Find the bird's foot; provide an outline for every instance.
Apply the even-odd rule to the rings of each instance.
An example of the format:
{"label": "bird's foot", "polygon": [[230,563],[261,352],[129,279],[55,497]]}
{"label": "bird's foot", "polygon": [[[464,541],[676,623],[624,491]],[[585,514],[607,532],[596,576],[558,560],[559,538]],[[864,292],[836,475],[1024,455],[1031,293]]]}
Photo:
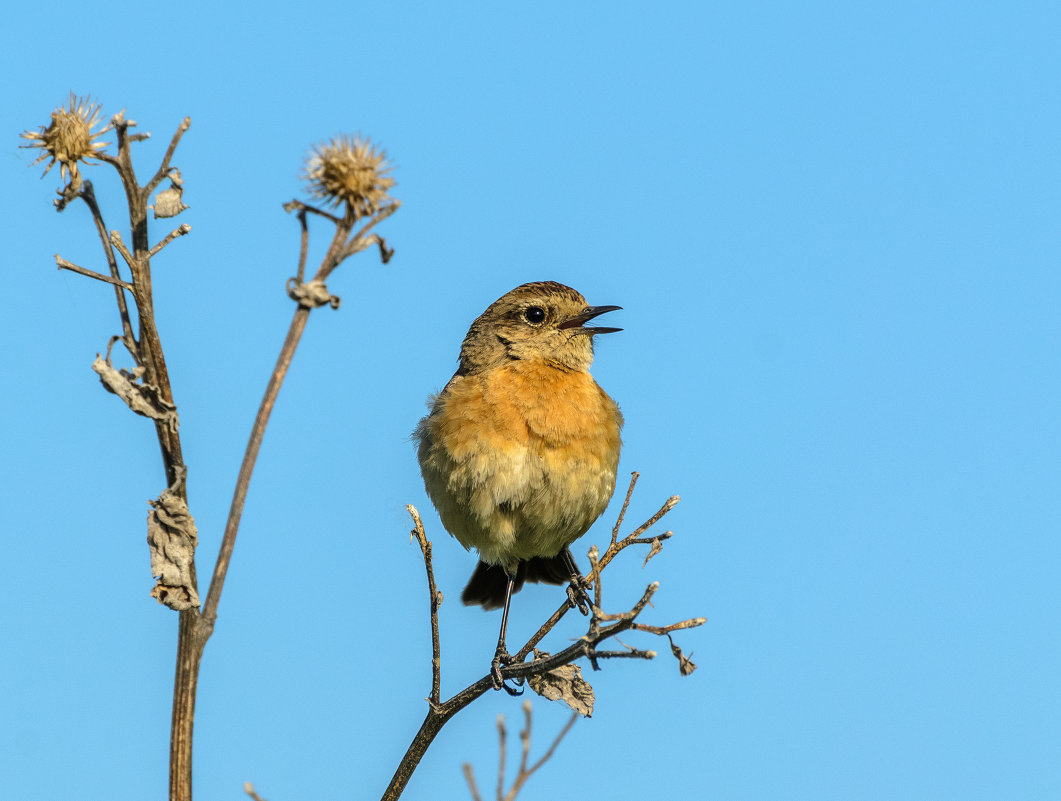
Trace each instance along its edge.
{"label": "bird's foot", "polygon": [[503,646],[499,646],[495,654],[491,663],[491,677],[493,686],[495,690],[499,690],[504,689],[510,696],[521,696],[524,692],[523,684],[525,680],[522,678],[511,679],[516,687],[509,687],[501,673],[501,668],[515,662],[515,660],[507,651]]}
{"label": "bird's foot", "polygon": [[576,609],[583,615],[589,615],[592,604],[592,600],[587,591],[591,585],[585,578],[580,575],[577,580],[573,577],[567,588],[568,603],[571,608]]}

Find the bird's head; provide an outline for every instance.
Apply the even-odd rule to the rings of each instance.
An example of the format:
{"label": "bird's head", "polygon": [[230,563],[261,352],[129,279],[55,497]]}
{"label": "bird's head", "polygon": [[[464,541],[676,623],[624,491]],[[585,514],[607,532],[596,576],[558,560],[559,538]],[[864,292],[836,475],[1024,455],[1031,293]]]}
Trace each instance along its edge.
{"label": "bird's head", "polygon": [[623,329],[586,325],[600,314],[622,308],[617,306],[589,306],[582,295],[570,287],[554,282],[547,281],[524,284],[507,293],[492,304],[472,324],[461,348],[460,373],[471,373],[499,366],[511,360],[527,360],[549,363],[564,369],[580,371],[588,369],[593,360],[593,338],[596,334],[616,332]]}

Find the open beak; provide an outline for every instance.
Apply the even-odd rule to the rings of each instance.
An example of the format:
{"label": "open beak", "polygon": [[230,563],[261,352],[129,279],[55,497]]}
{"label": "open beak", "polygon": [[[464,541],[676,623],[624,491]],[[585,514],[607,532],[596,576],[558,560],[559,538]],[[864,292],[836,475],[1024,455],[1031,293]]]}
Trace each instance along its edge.
{"label": "open beak", "polygon": [[579,314],[564,321],[558,325],[558,329],[565,330],[574,329],[573,333],[598,334],[618,332],[624,329],[611,327],[584,326],[584,324],[603,313],[619,310],[623,307],[612,305],[606,306],[596,306],[588,307]]}

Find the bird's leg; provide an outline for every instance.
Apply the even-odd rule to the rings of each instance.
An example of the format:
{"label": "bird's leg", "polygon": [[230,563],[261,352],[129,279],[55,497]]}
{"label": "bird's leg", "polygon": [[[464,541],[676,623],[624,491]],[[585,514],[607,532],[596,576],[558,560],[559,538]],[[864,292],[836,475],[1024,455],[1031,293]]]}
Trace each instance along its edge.
{"label": "bird's leg", "polygon": [[[506,641],[507,626],[510,604],[515,582],[515,577],[506,571],[507,581],[504,605],[498,642],[491,665],[491,678],[495,689],[503,689],[509,694],[515,696],[522,695],[524,690],[511,688],[505,683],[501,673],[501,667],[512,663],[513,659],[507,650]],[[513,681],[521,688],[525,681],[521,678]]]}
{"label": "bird's leg", "polygon": [[565,547],[561,552],[562,557],[569,572],[571,579],[567,588],[568,602],[572,608],[577,608],[583,616],[589,614],[592,603],[587,591],[592,585],[580,572],[569,549]]}

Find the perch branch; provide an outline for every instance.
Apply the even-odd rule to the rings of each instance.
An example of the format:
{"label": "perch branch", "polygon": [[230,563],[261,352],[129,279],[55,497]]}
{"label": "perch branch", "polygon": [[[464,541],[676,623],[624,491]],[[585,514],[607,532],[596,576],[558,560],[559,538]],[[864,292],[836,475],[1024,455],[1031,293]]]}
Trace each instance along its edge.
{"label": "perch branch", "polygon": [[[630,658],[653,659],[657,654],[653,651],[632,649],[627,646],[627,651],[604,651],[596,649],[599,644],[635,627],[637,618],[645,609],[659,585],[655,582],[650,584],[635,604],[626,612],[610,615],[600,612],[599,603],[595,605],[587,633],[565,649],[555,654],[537,652],[531,661],[522,661],[555,626],[571,606],[565,601],[516,654],[513,662],[500,668],[503,679],[526,679],[546,674],[586,656],[596,670],[598,658]],[[444,702],[430,703],[425,719],[399,764],[382,797],[383,801],[394,801],[399,798],[428,747],[448,720],[479,697],[494,688],[492,675],[488,674]],[[599,586],[602,572],[618,553],[635,544],[639,544],[637,535],[643,534],[677,504],[678,496],[672,496],[663,505],[660,510],[631,534],[620,540],[617,534],[601,558],[592,557],[593,569],[590,576]],[[702,625],[703,618],[694,618],[668,626],[643,628],[648,633],[665,632]],[[694,667],[672,643],[672,650],[681,663],[683,673],[691,672]],[[414,520],[414,536],[420,537],[423,529],[419,516],[413,507],[407,507]],[[633,486],[638,478],[634,473],[620,519],[625,514]],[[474,795],[478,792],[474,785],[474,776],[467,769],[465,774]],[[430,556],[430,548],[420,547],[426,563]],[[438,621],[432,620],[433,637]],[[437,608],[432,604],[432,615],[437,615]],[[438,655],[433,642],[433,659]]]}

